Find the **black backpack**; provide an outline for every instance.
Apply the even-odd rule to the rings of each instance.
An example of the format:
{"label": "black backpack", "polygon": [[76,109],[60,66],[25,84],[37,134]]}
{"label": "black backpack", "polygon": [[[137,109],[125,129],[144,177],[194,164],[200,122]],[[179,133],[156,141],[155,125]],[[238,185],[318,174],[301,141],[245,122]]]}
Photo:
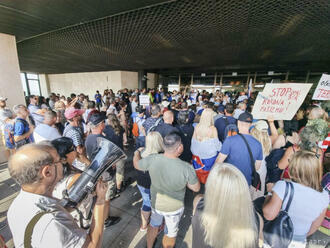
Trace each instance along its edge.
{"label": "black backpack", "polygon": [[224,132],[224,141],[227,137],[237,135],[239,131],[237,125],[235,124],[229,123],[228,119],[225,117],[223,117],[225,121],[226,124]]}
{"label": "black backpack", "polygon": [[267,183],[275,183],[280,180],[281,175],[283,170],[279,169],[278,166],[278,162],[283,156],[285,152],[285,150],[281,148],[277,149],[275,149],[271,151],[271,152],[265,159],[267,170]]}
{"label": "black backpack", "polygon": [[288,188],[290,188],[290,193],[288,201],[285,209],[280,211],[278,215],[273,221],[265,222],[263,231],[264,235],[264,239],[266,243],[272,247],[277,248],[284,248],[288,247],[292,240],[293,234],[293,230],[294,230],[292,221],[288,213],[293,198],[294,192],[294,188],[292,182],[285,182],[286,186],[285,193],[282,204],[283,205],[288,193]]}

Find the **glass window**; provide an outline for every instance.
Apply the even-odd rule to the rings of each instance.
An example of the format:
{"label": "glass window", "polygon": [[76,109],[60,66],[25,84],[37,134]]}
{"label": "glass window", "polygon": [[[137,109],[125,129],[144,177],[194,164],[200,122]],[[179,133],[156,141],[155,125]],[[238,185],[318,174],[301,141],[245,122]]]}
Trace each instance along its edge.
{"label": "glass window", "polygon": [[36,95],[40,96],[40,94],[39,81],[37,80],[28,80],[29,87],[30,91],[30,95]]}
{"label": "glass window", "polygon": [[20,73],[21,81],[24,92],[24,95],[27,96],[28,94],[27,84],[25,76],[25,73]]}
{"label": "glass window", "polygon": [[39,78],[38,79],[38,74],[33,74],[27,73],[27,78],[30,79],[38,80]]}

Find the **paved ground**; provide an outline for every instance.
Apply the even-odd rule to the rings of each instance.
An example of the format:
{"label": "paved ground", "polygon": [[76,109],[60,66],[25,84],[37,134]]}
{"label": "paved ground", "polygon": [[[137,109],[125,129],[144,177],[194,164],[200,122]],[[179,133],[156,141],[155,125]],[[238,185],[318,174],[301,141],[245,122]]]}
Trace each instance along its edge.
{"label": "paved ground", "polygon": [[[122,193],[120,197],[112,201],[110,211],[111,215],[121,216],[122,220],[119,223],[105,230],[104,234],[103,247],[124,248],[146,248],[146,232],[139,232],[140,224],[140,209],[142,201],[140,194],[136,186],[136,182],[134,182]],[[0,234],[5,238],[8,248],[14,247],[13,244],[11,234],[6,221],[6,215],[8,208],[20,189],[20,187],[11,179],[7,168],[7,164],[0,164]],[[187,190],[185,201],[185,211],[180,223],[180,230],[178,234],[176,248],[186,248],[191,247],[192,233],[191,225],[192,203],[193,195],[191,191]],[[317,232],[312,238],[311,243],[309,247],[316,248],[326,247],[326,243],[330,242],[330,238]],[[126,163],[127,176],[130,177],[135,178],[135,172],[133,168],[131,159],[132,155],[132,151],[128,151],[129,158]],[[161,239],[163,234],[160,234],[155,245],[156,248],[161,247]]]}

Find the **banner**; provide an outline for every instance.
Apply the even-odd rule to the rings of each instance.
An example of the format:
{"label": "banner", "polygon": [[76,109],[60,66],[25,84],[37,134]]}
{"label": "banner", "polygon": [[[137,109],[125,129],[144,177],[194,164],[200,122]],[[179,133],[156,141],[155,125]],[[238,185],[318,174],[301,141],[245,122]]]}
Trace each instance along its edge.
{"label": "banner", "polygon": [[271,116],[276,120],[290,120],[292,119],[303,102],[310,89],[313,84],[287,83],[273,84],[266,84],[263,92],[259,92],[253,107],[252,114],[254,119],[266,119]]}
{"label": "banner", "polygon": [[140,105],[145,106],[149,106],[150,102],[150,100],[149,95],[140,95],[139,97],[139,101]]}
{"label": "banner", "polygon": [[330,100],[330,75],[326,74],[322,74],[322,75],[313,95],[312,99],[315,100]]}

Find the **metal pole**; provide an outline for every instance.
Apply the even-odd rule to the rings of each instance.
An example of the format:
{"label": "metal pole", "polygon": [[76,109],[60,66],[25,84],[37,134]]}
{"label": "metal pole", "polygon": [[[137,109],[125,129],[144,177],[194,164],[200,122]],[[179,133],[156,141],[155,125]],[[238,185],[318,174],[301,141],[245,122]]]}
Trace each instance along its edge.
{"label": "metal pole", "polygon": [[308,70],[306,77],[305,83],[308,83],[310,75],[310,70]]}
{"label": "metal pole", "polygon": [[289,77],[290,70],[289,72],[288,70],[285,77],[285,81],[288,81]]}
{"label": "metal pole", "polygon": [[254,75],[254,79],[253,83],[255,84],[256,83],[257,73],[256,71]]}

